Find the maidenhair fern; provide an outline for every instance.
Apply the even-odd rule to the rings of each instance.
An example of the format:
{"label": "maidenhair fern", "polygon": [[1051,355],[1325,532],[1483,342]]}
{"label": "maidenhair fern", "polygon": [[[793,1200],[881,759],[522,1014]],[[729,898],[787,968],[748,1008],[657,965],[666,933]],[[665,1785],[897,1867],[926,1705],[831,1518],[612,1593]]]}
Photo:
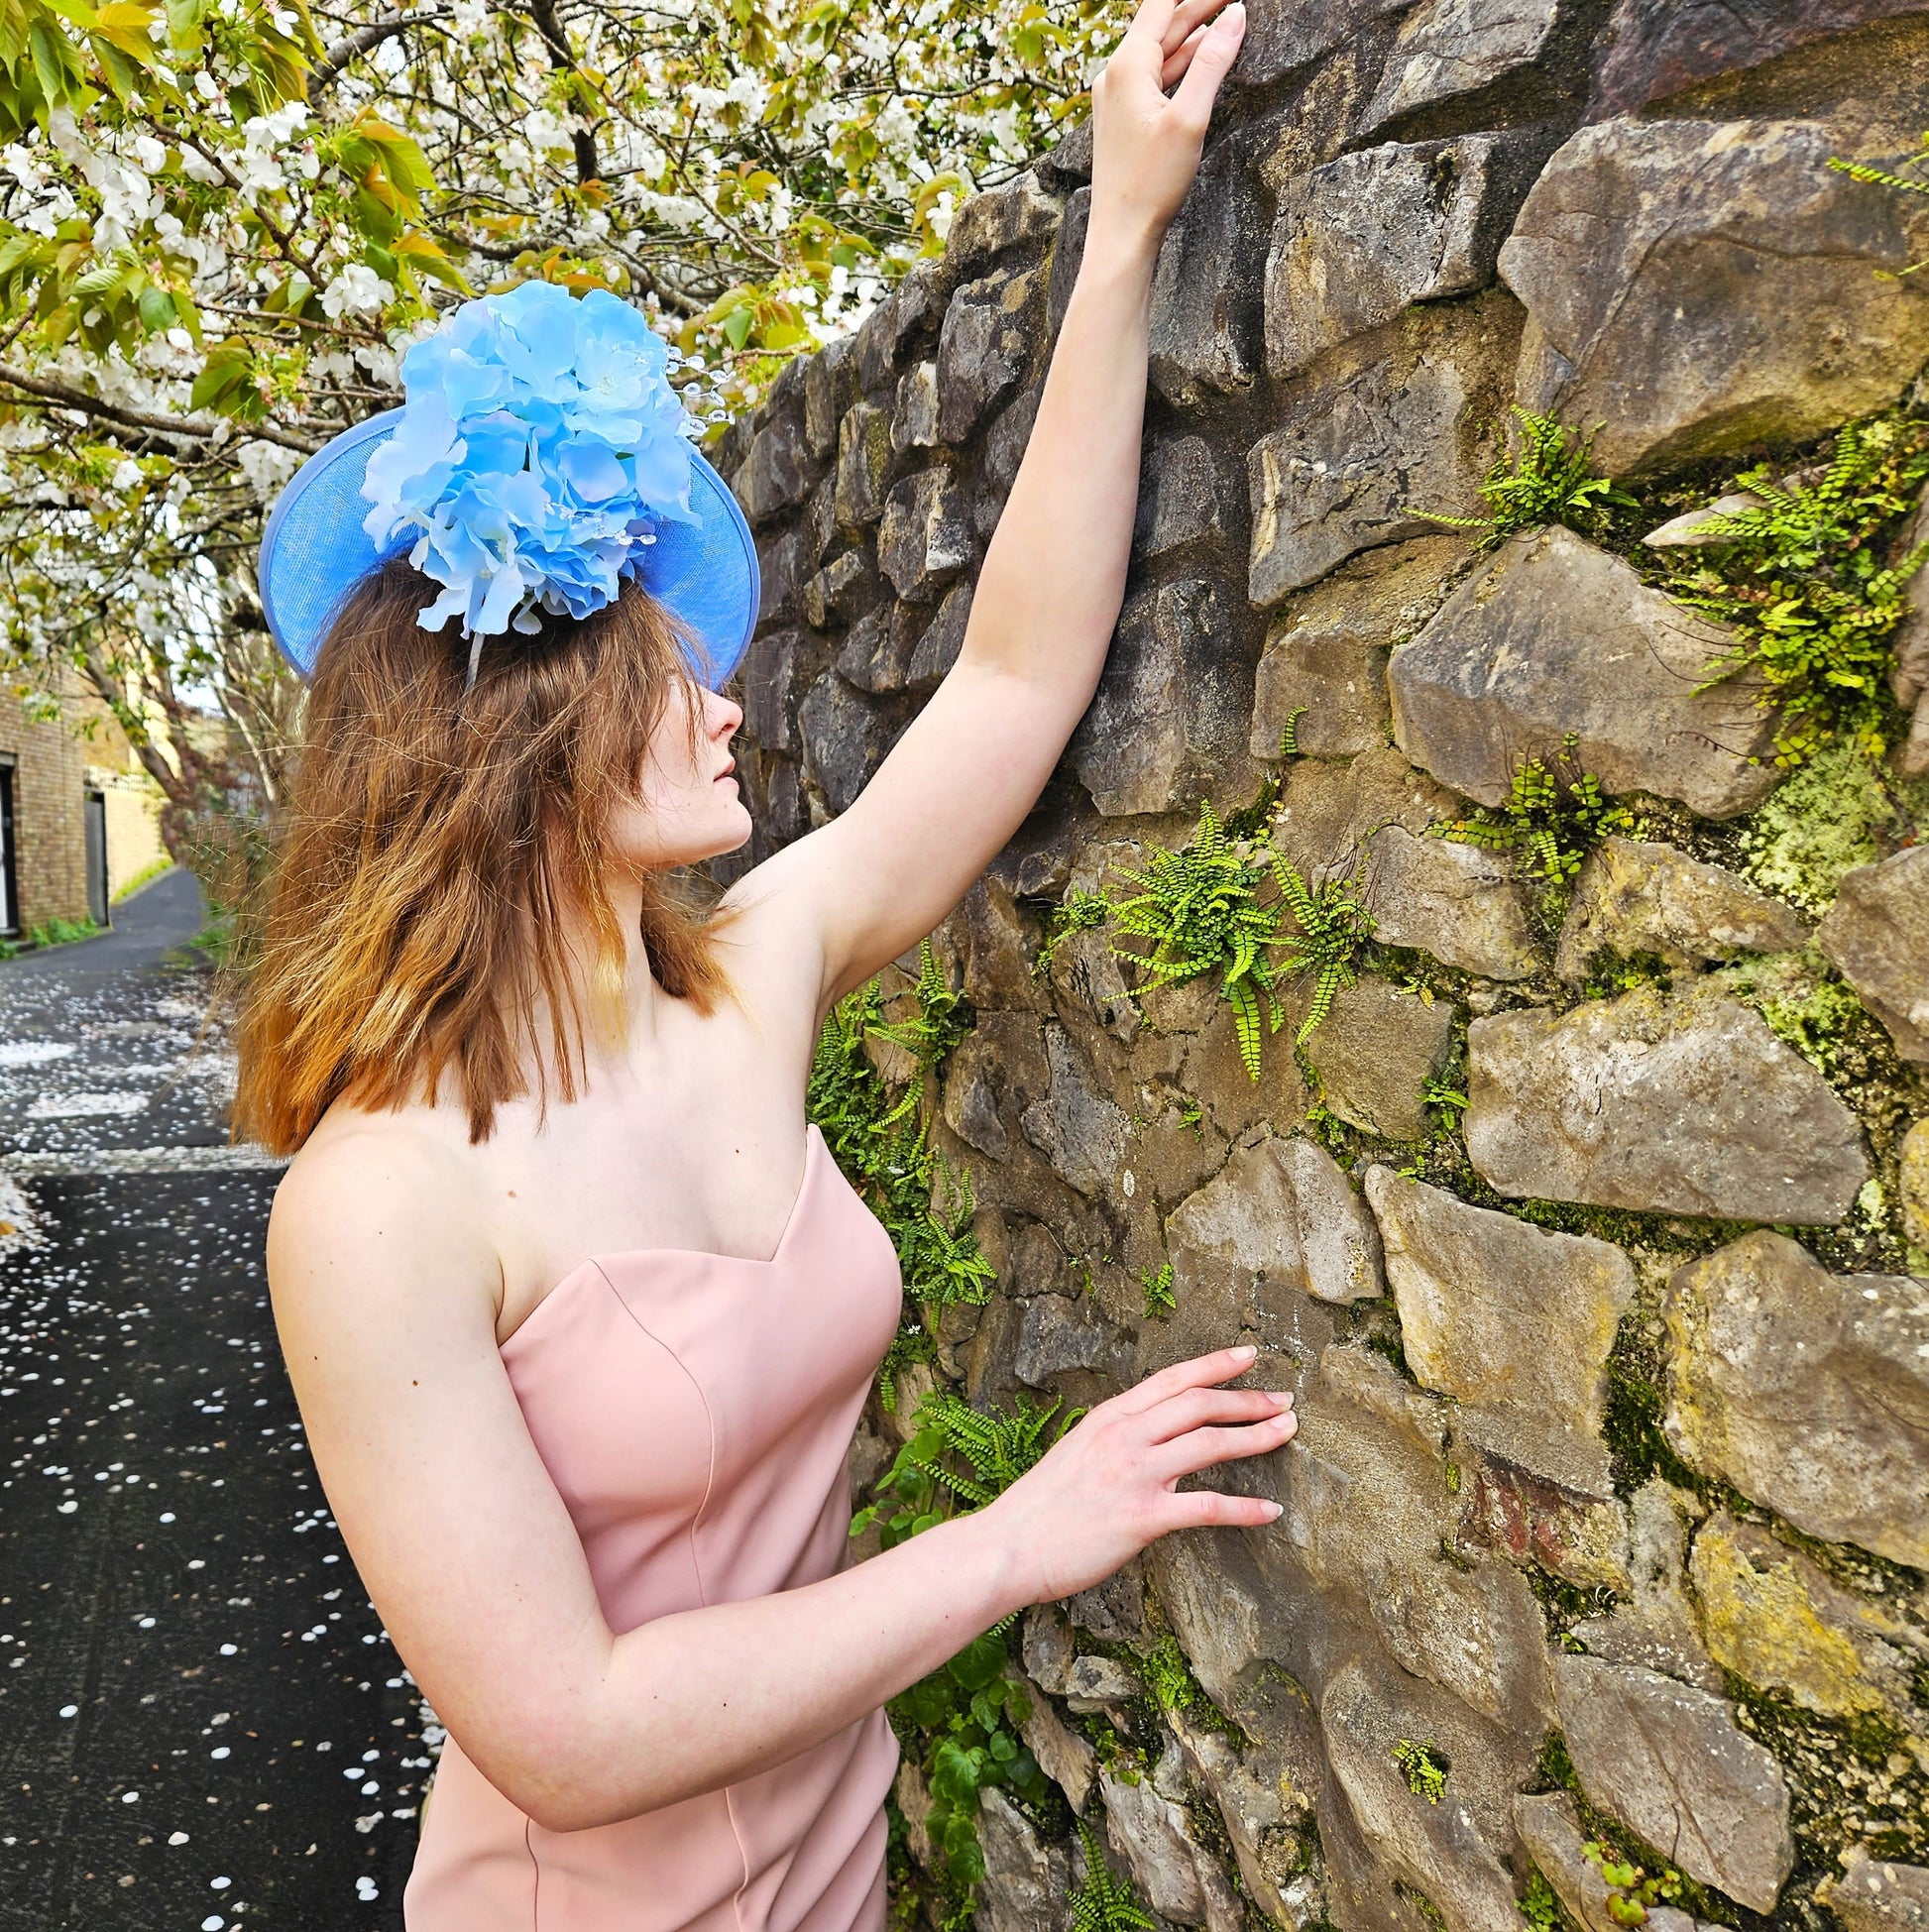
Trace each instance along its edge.
{"label": "maidenhair fern", "polygon": [[1596,775],[1580,768],[1576,754],[1578,734],[1566,733],[1551,764],[1532,755],[1522,757],[1513,776],[1508,800],[1497,810],[1483,810],[1474,818],[1436,825],[1429,830],[1450,841],[1514,853],[1523,876],[1541,884],[1543,909],[1550,921],[1559,916],[1569,884],[1588,852],[1610,833],[1633,835],[1640,829],[1634,814],[1606,797]]}
{"label": "maidenhair fern", "polygon": [[1581,433],[1548,416],[1516,406],[1512,410],[1520,425],[1511,438],[1514,448],[1496,459],[1479,488],[1490,510],[1483,517],[1464,517],[1421,511],[1426,520],[1481,532],[1475,550],[1491,548],[1514,534],[1558,522],[1585,534],[1600,534],[1616,507],[1635,507],[1637,502],[1610,479],[1592,473],[1592,431]]}
{"label": "maidenhair fern", "polygon": [[1140,1281],[1144,1297],[1144,1314],[1147,1319],[1158,1318],[1162,1319],[1176,1308],[1173,1265],[1169,1259],[1156,1272],[1149,1267],[1140,1269]]}
{"label": "maidenhair fern", "polygon": [[1437,1804],[1444,1794],[1448,1765],[1431,1743],[1401,1739],[1396,1744],[1391,1755],[1403,1773],[1410,1789],[1430,1804]]}
{"label": "maidenhair fern", "polygon": [[[1860,182],[1881,186],[1905,193],[1929,195],[1929,183],[1917,174],[1894,171],[1839,157],[1830,157],[1826,164],[1831,170],[1841,172]],[[1918,153],[1899,164],[1900,168],[1914,170],[1929,167],[1929,131],[1920,136],[1921,147]],[[1898,280],[1929,266],[1929,257],[1896,271],[1876,269],[1872,272],[1877,279]]]}
{"label": "maidenhair fern", "polygon": [[1085,1875],[1072,1897],[1069,1932],[1153,1932],[1155,1920],[1144,1910],[1130,1881],[1114,1875],[1105,1859],[1104,1852],[1090,1824],[1081,1816],[1076,1821],[1084,1856]]}
{"label": "maidenhair fern", "polygon": [[[911,1012],[897,1021],[886,1021],[881,983],[873,979],[833,1006],[820,1036],[807,1085],[806,1109],[847,1178],[889,1232],[898,1254],[907,1303],[905,1321],[878,1371],[880,1397],[888,1408],[895,1403],[895,1371],[908,1360],[929,1359],[933,1348],[918,1309],[987,1302],[996,1274],[979,1250],[972,1228],[974,1198],[968,1175],[955,1171],[933,1146],[920,1110],[926,1072],[936,1069],[964,1029],[964,1017],[927,941],[921,949],[919,976],[909,991]],[[891,1041],[912,1058],[913,1076],[895,1086],[878,1072],[866,1047],[871,1038]]]}
{"label": "maidenhair fern", "polygon": [[1042,977],[1048,975],[1059,949],[1067,940],[1079,932],[1093,930],[1103,926],[1109,914],[1108,902],[1102,895],[1075,887],[1052,913],[1046,938],[1039,951],[1033,968],[1035,975]]}
{"label": "maidenhair fern", "polygon": [[1820,478],[1777,481],[1765,463],[1737,476],[1729,487],[1759,499],[1753,507],[1698,521],[1699,554],[1679,565],[1665,586],[1675,600],[1731,625],[1739,635],[1733,651],[1713,663],[1704,689],[1746,672],[1760,678],[1762,703],[1776,710],[1775,763],[1785,767],[1801,763],[1840,734],[1875,757],[1885,750],[1883,687],[1892,658],[1892,635],[1905,613],[1907,580],[1929,559],[1929,542],[1884,561],[1884,537],[1915,503],[1929,474],[1929,422],[1893,412],[1841,428]]}
{"label": "maidenhair fern", "polygon": [[[955,1897],[961,1927],[969,1916],[969,1893],[985,1873],[976,1822],[983,1786],[1003,1784],[1034,1804],[1048,1802],[1051,1786],[1021,1737],[1030,1706],[1017,1682],[1006,1677],[1007,1634],[1021,1613],[1014,1610],[942,1665],[889,1701],[891,1719],[925,1739],[922,1760],[933,1801],[926,1825],[942,1859],[944,1881]],[[947,1388],[928,1392],[914,1412],[918,1429],[873,1487],[878,1500],[853,1516],[849,1533],[854,1537],[876,1523],[886,1549],[960,1512],[985,1506],[1041,1458],[1050,1444],[1046,1436],[1064,1398],[1043,1409],[1022,1392],[1010,1413],[979,1413]],[[1080,1407],[1058,1421],[1059,1434],[1086,1411]]]}
{"label": "maidenhair fern", "polygon": [[[1037,1462],[1051,1444],[1045,1435],[1064,1399],[1042,1408],[1022,1390],[1012,1412],[986,1413],[975,1410],[948,1388],[928,1391],[913,1414],[918,1428],[873,1487],[878,1500],[853,1516],[850,1534],[860,1534],[874,1523],[879,1524],[881,1547],[889,1548],[957,1513],[962,1503],[968,1511],[988,1503]],[[1079,1407],[1059,1420],[1053,1440],[1086,1412]]]}
{"label": "maidenhair fern", "polygon": [[1299,930],[1285,937],[1289,955],[1279,965],[1283,972],[1312,974],[1314,986],[1305,1017],[1296,1035],[1296,1046],[1302,1046],[1326,1016],[1339,988],[1355,984],[1357,958],[1375,923],[1362,902],[1358,878],[1331,880],[1312,887],[1291,864],[1275,855],[1275,872],[1284,904],[1291,910]]}

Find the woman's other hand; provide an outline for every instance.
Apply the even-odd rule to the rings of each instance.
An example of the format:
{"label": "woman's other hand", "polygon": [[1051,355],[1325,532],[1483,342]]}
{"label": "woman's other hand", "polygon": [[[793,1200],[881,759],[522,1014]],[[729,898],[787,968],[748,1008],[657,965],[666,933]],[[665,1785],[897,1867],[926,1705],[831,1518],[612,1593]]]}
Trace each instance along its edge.
{"label": "woman's other hand", "polygon": [[1196,173],[1206,127],[1218,90],[1244,40],[1245,12],[1236,0],[1144,0],[1125,37],[1092,86],[1093,161],[1091,221],[1094,229],[1117,227],[1156,242],[1177,212]]}
{"label": "woman's other hand", "polygon": [[1281,1509],[1271,1500],[1200,1489],[1177,1491],[1178,1477],[1238,1457],[1267,1453],[1292,1440],[1297,1424],[1290,1393],[1212,1387],[1251,1367],[1252,1351],[1228,1349],[1175,1363],[1089,1410],[1038,1462],[978,1515],[984,1529],[996,1522],[999,1540],[1011,1551],[1029,1602],[1053,1601],[1092,1586],[1121,1567],[1147,1545],[1173,1530],[1210,1525],[1254,1527],[1274,1521]]}

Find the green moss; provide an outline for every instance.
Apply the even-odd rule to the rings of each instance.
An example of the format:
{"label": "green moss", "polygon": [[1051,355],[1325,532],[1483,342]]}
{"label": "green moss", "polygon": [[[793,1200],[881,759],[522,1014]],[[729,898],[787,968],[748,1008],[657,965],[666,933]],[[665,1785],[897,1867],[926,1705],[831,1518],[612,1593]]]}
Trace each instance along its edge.
{"label": "green moss", "polygon": [[1677,1456],[1661,1428],[1667,1401],[1660,1350],[1645,1331],[1653,1313],[1638,1300],[1621,1320],[1608,1360],[1608,1388],[1603,1437],[1610,1451],[1612,1476],[1617,1495],[1627,1498],[1653,1476],[1690,1491],[1700,1490],[1703,1481]]}
{"label": "green moss", "polygon": [[1738,1726],[1770,1751],[1781,1764],[1790,1788],[1790,1818],[1800,1865],[1815,1871],[1833,1870],[1845,1848],[1860,1847],[1876,1859],[1919,1865],[1929,1858],[1929,1773],[1907,1749],[1902,1731],[1876,1713],[1845,1719],[1825,1718],[1800,1708],[1785,1693],[1764,1691],[1725,1671]]}
{"label": "green moss", "polygon": [[1759,885],[1815,914],[1827,910],[1846,871],[1873,862],[1912,839],[1929,833],[1929,780],[1902,781],[1861,743],[1845,739],[1827,745],[1796,770],[1750,820],[1739,839],[1747,870]]}

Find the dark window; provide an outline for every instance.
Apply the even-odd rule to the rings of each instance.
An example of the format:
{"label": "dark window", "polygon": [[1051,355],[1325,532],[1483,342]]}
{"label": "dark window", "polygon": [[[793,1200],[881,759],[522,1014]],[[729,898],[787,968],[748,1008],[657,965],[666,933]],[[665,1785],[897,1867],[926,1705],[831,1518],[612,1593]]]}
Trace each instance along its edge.
{"label": "dark window", "polygon": [[103,792],[90,790],[85,795],[85,853],[88,913],[97,925],[105,928],[109,922],[105,801]]}
{"label": "dark window", "polygon": [[0,933],[11,937],[20,933],[16,864],[14,786],[15,772],[12,757],[0,756]]}

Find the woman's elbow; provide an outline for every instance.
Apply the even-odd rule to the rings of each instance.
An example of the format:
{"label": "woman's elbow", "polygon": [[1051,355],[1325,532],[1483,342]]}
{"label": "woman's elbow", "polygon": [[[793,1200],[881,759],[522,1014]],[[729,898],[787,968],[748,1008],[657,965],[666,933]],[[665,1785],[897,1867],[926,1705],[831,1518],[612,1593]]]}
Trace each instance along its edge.
{"label": "woman's elbow", "polygon": [[682,1793],[660,1789],[661,1780],[630,1764],[599,1757],[595,1762],[574,1753],[517,1754],[517,1761],[505,1765],[491,1780],[502,1795],[541,1829],[564,1834],[616,1823],[676,1801]]}

